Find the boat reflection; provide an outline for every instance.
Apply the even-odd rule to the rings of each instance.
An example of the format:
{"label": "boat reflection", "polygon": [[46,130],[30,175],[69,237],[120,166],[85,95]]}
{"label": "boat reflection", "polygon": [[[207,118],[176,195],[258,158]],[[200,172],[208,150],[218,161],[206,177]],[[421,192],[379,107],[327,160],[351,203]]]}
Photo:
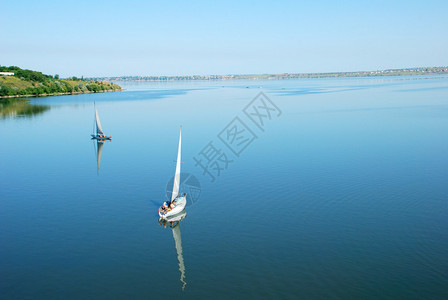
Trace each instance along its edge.
{"label": "boat reflection", "polygon": [[105,140],[94,140],[94,145],[97,161],[97,174],[99,174],[100,167],[102,154],[103,149]]}
{"label": "boat reflection", "polygon": [[177,214],[172,216],[165,219],[159,219],[159,225],[166,227],[169,226],[172,230],[173,236],[175,243],[175,245],[179,267],[180,275],[180,280],[182,284],[182,290],[184,290],[186,285],[185,276],[186,278],[185,271],[185,266],[182,251],[182,243],[181,239],[180,222],[187,216],[185,208],[183,211]]}
{"label": "boat reflection", "polygon": [[28,100],[24,99],[10,98],[5,99],[0,99],[0,119],[12,118],[23,117],[32,117],[39,114],[43,113],[51,108],[47,105],[34,105],[29,103]]}

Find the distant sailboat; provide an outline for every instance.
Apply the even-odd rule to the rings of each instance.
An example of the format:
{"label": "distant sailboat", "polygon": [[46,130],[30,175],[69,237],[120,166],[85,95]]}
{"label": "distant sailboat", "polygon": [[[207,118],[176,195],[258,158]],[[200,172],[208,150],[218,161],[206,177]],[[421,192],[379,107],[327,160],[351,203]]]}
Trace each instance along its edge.
{"label": "distant sailboat", "polygon": [[186,202],[186,196],[185,192],[182,196],[179,196],[180,178],[181,151],[181,140],[182,126],[180,132],[177,158],[175,175],[174,178],[173,189],[171,197],[171,201],[165,203],[160,207],[158,211],[159,215],[162,219],[166,219],[166,218],[177,214],[181,212],[185,208]]}
{"label": "distant sailboat", "polygon": [[[92,135],[91,133],[92,139],[103,140],[111,140],[111,136],[107,137],[103,132],[100,121],[96,106],[96,103],[94,103],[95,115],[94,131]],[[96,131],[95,129],[96,127]]]}

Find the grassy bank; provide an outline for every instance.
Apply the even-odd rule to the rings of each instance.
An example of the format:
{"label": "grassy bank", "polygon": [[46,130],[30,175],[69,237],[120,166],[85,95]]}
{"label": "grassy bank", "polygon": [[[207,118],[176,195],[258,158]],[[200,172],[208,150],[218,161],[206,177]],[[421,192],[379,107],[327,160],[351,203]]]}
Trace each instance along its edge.
{"label": "grassy bank", "polygon": [[115,84],[109,82],[88,80],[84,80],[74,77],[67,79],[59,79],[58,75],[51,76],[35,71],[21,69],[17,67],[6,67],[0,66],[0,72],[11,72],[15,74],[11,76],[0,75],[0,98],[41,96],[60,95],[90,93],[102,92],[121,91],[121,87]]}

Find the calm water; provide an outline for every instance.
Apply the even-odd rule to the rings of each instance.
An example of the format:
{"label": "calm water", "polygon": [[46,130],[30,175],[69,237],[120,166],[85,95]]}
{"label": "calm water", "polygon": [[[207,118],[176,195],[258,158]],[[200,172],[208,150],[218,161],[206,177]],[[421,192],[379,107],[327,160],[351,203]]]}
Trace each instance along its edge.
{"label": "calm water", "polygon": [[[126,92],[41,98],[30,101],[36,108],[17,111],[10,107],[0,117],[0,299],[188,299],[275,299],[448,299],[448,77],[399,77],[370,79],[314,79],[310,80],[147,83],[122,83]],[[187,216],[178,224],[158,225],[157,207],[166,199],[166,185],[174,174],[180,124],[183,128],[182,171],[187,173],[182,189],[190,195]],[[98,146],[88,138],[92,130],[95,100],[105,133],[113,135],[113,141]],[[269,98],[259,98],[251,102],[261,91]]]}

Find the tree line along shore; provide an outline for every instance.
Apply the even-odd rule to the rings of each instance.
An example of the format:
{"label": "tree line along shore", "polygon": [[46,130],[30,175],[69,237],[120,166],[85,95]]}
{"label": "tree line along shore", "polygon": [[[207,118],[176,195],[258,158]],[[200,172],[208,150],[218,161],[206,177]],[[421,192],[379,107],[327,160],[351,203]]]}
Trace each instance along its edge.
{"label": "tree line along shore", "polygon": [[15,66],[5,67],[7,66],[0,66],[0,98],[26,97],[45,96],[91,93],[119,91],[123,90],[120,86],[109,82],[90,80],[85,80],[82,78],[73,77],[65,79],[60,79],[58,75],[46,75],[41,72],[23,69]]}

